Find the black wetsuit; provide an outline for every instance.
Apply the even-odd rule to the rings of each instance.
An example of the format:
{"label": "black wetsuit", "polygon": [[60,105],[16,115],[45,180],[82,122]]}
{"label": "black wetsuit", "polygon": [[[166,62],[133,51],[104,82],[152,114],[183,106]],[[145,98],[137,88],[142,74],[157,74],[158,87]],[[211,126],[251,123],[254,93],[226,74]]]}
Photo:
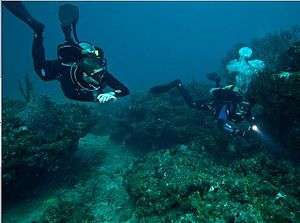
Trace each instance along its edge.
{"label": "black wetsuit", "polygon": [[[66,48],[65,52],[67,52],[70,54],[68,59],[62,58],[58,56],[59,58],[55,60],[45,60],[45,51],[43,45],[43,39],[41,35],[35,35],[33,42],[32,53],[34,63],[34,67],[36,72],[41,79],[45,81],[58,80],[60,83],[65,96],[71,99],[83,101],[97,101],[97,96],[103,92],[103,88],[107,86],[115,90],[115,96],[120,97],[125,96],[129,94],[128,88],[119,81],[112,75],[109,73],[105,67],[104,60],[99,62],[103,64],[104,69],[92,77],[95,79],[96,84],[89,84],[80,78],[82,72],[85,72],[80,68],[80,64],[82,57],[80,54],[80,48],[77,43],[70,42],[66,42],[63,44],[59,45],[59,48]],[[70,57],[72,61],[70,61]]]}
{"label": "black wetsuit", "polygon": [[154,87],[150,89],[150,93],[156,95],[168,91],[173,88],[177,88],[184,99],[184,100],[189,107],[200,110],[208,110],[213,111],[216,117],[218,122],[218,126],[224,130],[229,133],[233,133],[238,129],[234,129],[229,122],[233,120],[239,121],[243,118],[236,113],[237,105],[242,102],[242,97],[239,93],[229,89],[220,88],[219,85],[219,81],[215,83],[218,87],[214,90],[213,95],[213,99],[203,100],[193,100],[193,99],[187,89],[185,88],[180,80],[176,80],[164,85],[159,85]]}
{"label": "black wetsuit", "polygon": [[[32,53],[35,71],[42,80],[46,81],[57,80],[61,83],[61,87],[66,97],[76,100],[85,101],[97,101],[97,96],[102,93],[105,86],[108,86],[115,90],[115,96],[120,97],[128,95],[130,90],[108,72],[106,68],[104,59],[97,58],[97,64],[102,64],[101,72],[96,73],[89,77],[92,82],[86,82],[82,75],[83,73],[87,73],[81,66],[83,60],[86,55],[82,55],[80,46],[73,41],[71,35],[71,30],[76,28],[75,24],[62,24],[62,29],[64,33],[66,42],[58,46],[58,59],[54,60],[46,60],[42,34],[44,29],[44,25],[33,17],[28,11],[21,1],[7,1],[3,2],[4,6],[18,18],[30,27],[35,32],[32,49]],[[64,6],[68,10],[72,7],[71,14],[73,10],[77,11],[76,7],[69,5]],[[69,11],[66,15],[60,14],[61,17],[71,16]]]}

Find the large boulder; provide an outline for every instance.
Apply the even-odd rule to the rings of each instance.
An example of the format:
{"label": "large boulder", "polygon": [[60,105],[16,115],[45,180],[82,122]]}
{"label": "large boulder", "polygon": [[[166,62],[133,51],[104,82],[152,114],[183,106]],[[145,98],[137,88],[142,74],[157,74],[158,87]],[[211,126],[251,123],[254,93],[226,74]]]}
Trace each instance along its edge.
{"label": "large boulder", "polygon": [[62,173],[68,169],[71,159],[72,154],[76,151],[80,137],[86,134],[93,125],[93,117],[91,111],[84,106],[74,105],[59,105],[54,103],[49,99],[45,97],[41,97],[27,104],[21,102],[9,100],[4,100],[3,111],[3,149],[2,153],[3,171],[2,169],[3,196],[5,200],[14,199],[24,197],[34,190],[36,184],[40,183],[46,176],[49,177],[56,173]]}

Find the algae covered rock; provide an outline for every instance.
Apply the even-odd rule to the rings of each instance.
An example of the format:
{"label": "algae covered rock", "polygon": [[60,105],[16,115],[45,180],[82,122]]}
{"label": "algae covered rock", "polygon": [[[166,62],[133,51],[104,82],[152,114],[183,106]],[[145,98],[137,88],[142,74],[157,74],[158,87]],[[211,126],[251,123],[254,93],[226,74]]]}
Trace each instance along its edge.
{"label": "algae covered rock", "polygon": [[95,222],[95,218],[92,214],[92,209],[88,206],[88,201],[83,199],[81,195],[75,191],[66,193],[65,195],[60,196],[56,199],[52,199],[52,200],[48,202],[48,207],[43,214],[42,218],[37,222],[42,223],[59,223],[61,222],[80,223],[82,222],[91,223]]}
{"label": "algae covered rock", "polygon": [[300,72],[289,73],[289,72],[275,74],[263,73],[256,78],[251,87],[249,93],[254,100],[263,107],[263,120],[264,127],[273,137],[285,147],[285,150],[294,156],[300,155],[300,143],[299,139],[300,123]]}
{"label": "algae covered rock", "polygon": [[[87,133],[93,124],[93,117],[90,111],[86,108],[75,105],[59,105],[54,103],[46,97],[41,97],[26,104],[21,102],[9,100],[4,100],[3,111],[3,161],[3,191],[4,199],[15,199],[26,196],[34,187],[33,185],[40,183],[46,176],[50,178],[53,173],[58,173],[67,169],[70,161],[70,157],[77,149],[79,138]],[[78,115],[83,117],[79,119]]]}
{"label": "algae covered rock", "polygon": [[236,161],[231,164],[218,164],[206,154],[200,154],[196,151],[180,148],[178,149],[154,152],[136,162],[128,173],[126,179],[126,183],[129,193],[136,204],[136,210],[141,222],[247,222],[296,222],[300,220],[297,210],[300,203],[298,195],[299,191],[298,182],[294,179],[299,173],[299,168],[294,168],[292,164],[277,160],[278,167],[274,168],[274,160],[266,154],[251,157]]}
{"label": "algae covered rock", "polygon": [[[207,142],[208,147],[213,144],[215,144],[220,137],[213,115],[206,112],[195,110],[188,107],[178,92],[174,89],[168,93],[155,97],[148,95],[136,95],[134,100],[131,101],[128,107],[125,107],[115,120],[110,137],[115,141],[120,142],[130,147],[146,150],[154,150],[168,148],[178,144],[188,144],[197,139]],[[196,99],[204,99],[208,97],[209,87],[198,82],[193,82],[187,86],[194,98]]]}

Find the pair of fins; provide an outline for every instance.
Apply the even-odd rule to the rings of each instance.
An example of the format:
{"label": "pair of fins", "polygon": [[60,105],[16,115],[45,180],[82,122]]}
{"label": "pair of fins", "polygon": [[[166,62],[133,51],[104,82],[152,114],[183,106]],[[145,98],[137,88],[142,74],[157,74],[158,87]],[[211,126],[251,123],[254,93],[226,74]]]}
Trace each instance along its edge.
{"label": "pair of fins", "polygon": [[[58,15],[59,17],[60,22],[65,35],[65,38],[67,41],[72,39],[71,34],[71,30],[73,30],[73,34],[76,41],[79,42],[78,39],[76,29],[76,25],[78,21],[79,17],[79,11],[78,7],[71,4],[64,4],[60,6]],[[25,6],[21,1],[2,1],[3,5],[14,15],[19,19],[29,26],[36,34],[42,34],[44,30],[44,24],[35,19],[29,12]]]}

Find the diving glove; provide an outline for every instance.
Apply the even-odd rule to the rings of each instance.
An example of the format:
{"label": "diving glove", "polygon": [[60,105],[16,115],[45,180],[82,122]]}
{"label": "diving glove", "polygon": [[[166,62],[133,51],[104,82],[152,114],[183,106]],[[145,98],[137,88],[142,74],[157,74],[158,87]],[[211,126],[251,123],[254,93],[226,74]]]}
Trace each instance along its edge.
{"label": "diving glove", "polygon": [[115,92],[110,92],[106,93],[100,94],[97,96],[97,100],[101,103],[105,103],[111,101],[116,101],[117,99],[116,95],[115,97]]}

